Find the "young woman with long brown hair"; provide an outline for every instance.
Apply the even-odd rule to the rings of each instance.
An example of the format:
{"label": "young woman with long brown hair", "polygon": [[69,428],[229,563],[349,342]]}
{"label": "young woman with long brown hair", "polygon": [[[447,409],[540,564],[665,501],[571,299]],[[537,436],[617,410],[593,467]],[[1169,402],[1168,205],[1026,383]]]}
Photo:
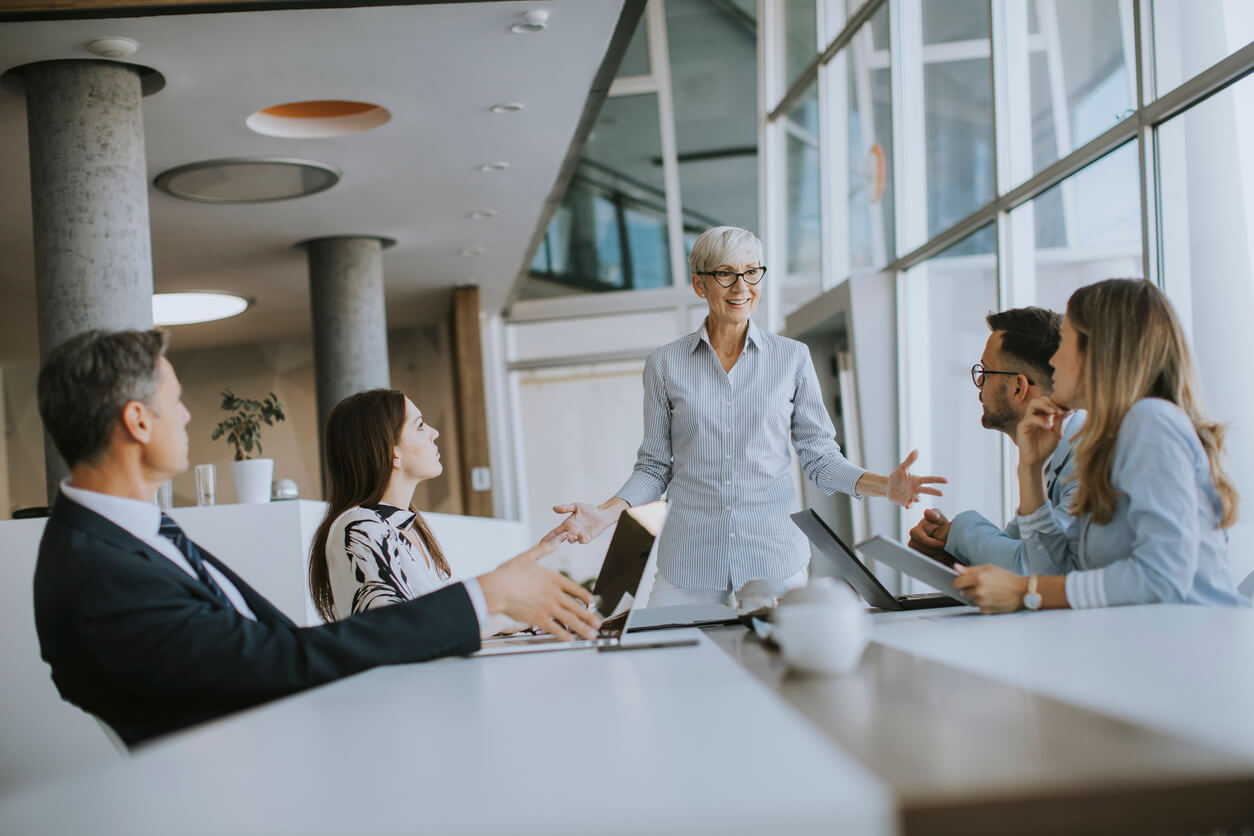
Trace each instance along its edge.
{"label": "young woman with long brown hair", "polygon": [[[1062,325],[1060,347],[1051,360],[1054,371],[1053,395],[1033,401],[1018,428],[1020,506],[1018,520],[1022,536],[1038,538],[1065,574],[1025,578],[990,564],[962,569],[954,584],[988,613],[1043,608],[1090,607],[1161,602],[1246,606],[1251,603],[1236,590],[1228,559],[1227,529],[1238,519],[1238,493],[1222,466],[1224,427],[1207,418],[1185,334],[1165,294],[1151,283],[1140,279],[1111,279],[1081,288],[1071,296]],[[1087,420],[1074,439],[1077,487],[1070,510],[1073,520],[1056,513],[1045,499],[1041,466],[1059,442],[1063,417],[1072,409],[1087,409]]]}

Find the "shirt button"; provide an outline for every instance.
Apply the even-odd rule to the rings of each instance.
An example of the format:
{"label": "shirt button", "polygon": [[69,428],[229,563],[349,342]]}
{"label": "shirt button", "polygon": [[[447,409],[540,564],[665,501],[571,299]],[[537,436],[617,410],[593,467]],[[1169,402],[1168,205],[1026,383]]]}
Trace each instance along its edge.
{"label": "shirt button", "polygon": [[726,454],[725,458],[728,459],[729,459],[732,457],[731,454]]}
{"label": "shirt button", "polygon": [[731,510],[731,506],[730,505],[726,505],[724,508],[725,511],[729,511]]}
{"label": "shirt button", "polygon": [[732,484],[731,480],[726,480],[725,483],[725,485],[729,486]]}
{"label": "shirt button", "polygon": [[730,538],[733,538],[733,540],[736,536],[737,535],[733,532],[731,533],[730,534]]}

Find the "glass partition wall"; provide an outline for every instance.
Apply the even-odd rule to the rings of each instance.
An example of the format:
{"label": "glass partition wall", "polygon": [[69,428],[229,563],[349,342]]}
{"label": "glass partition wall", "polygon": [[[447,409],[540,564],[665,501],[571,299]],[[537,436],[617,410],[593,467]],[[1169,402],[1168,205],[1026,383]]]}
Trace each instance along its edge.
{"label": "glass partition wall", "polygon": [[[920,448],[925,470],[949,476],[951,484],[937,505],[950,513],[972,507],[997,520],[1013,512],[1013,453],[1008,440],[979,425],[979,406],[967,371],[983,349],[989,311],[1034,304],[1062,310],[1073,289],[1106,277],[1147,276],[1167,291],[1189,328],[1212,416],[1229,424],[1230,468],[1248,504],[1254,501],[1254,409],[1249,387],[1232,385],[1254,345],[1245,321],[1254,310],[1254,79],[1242,80],[1254,70],[1254,4],[1207,0],[758,0],[762,62],[763,219],[769,262],[786,263],[793,286],[782,292],[766,326],[787,332],[787,315],[853,276],[873,274],[897,295],[898,414],[880,417],[898,427],[898,453]],[[1235,570],[1242,577],[1254,568],[1254,513],[1231,532]],[[812,5],[819,44],[809,64],[799,59]],[[918,514],[898,515],[902,535]],[[862,462],[881,472],[893,462]]]}

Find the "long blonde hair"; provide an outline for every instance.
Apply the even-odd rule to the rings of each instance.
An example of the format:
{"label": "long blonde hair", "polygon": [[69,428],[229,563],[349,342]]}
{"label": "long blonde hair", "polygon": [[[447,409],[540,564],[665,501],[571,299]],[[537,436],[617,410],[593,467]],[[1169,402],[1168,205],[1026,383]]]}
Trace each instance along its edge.
{"label": "long blonde hair", "polygon": [[1222,505],[1221,528],[1231,527],[1238,518],[1238,491],[1222,466],[1224,426],[1206,417],[1199,383],[1184,332],[1168,299],[1155,285],[1142,279],[1110,279],[1080,288],[1068,299],[1067,318],[1077,334],[1082,357],[1087,418],[1075,441],[1077,487],[1070,510],[1072,514],[1090,513],[1092,520],[1101,525],[1111,520],[1119,497],[1110,480],[1118,431],[1127,413],[1136,402],[1147,397],[1162,398],[1180,407],[1188,416],[1208,458],[1212,478]]}

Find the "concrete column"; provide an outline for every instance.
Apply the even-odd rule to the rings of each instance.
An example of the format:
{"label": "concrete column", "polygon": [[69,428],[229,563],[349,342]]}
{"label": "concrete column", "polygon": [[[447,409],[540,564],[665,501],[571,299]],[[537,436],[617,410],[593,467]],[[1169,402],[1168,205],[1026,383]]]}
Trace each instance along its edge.
{"label": "concrete column", "polygon": [[327,416],[333,407],[345,397],[372,388],[390,386],[386,321],[381,253],[385,242],[377,237],[324,237],[305,242],[309,263],[320,446]]}
{"label": "concrete column", "polygon": [[[20,68],[27,104],[40,360],[63,341],[88,329],[151,329],[153,281],[141,99],[141,82],[138,68],[107,61],[77,60],[40,62]],[[46,438],[48,497],[55,497],[58,483],[69,471]]]}

